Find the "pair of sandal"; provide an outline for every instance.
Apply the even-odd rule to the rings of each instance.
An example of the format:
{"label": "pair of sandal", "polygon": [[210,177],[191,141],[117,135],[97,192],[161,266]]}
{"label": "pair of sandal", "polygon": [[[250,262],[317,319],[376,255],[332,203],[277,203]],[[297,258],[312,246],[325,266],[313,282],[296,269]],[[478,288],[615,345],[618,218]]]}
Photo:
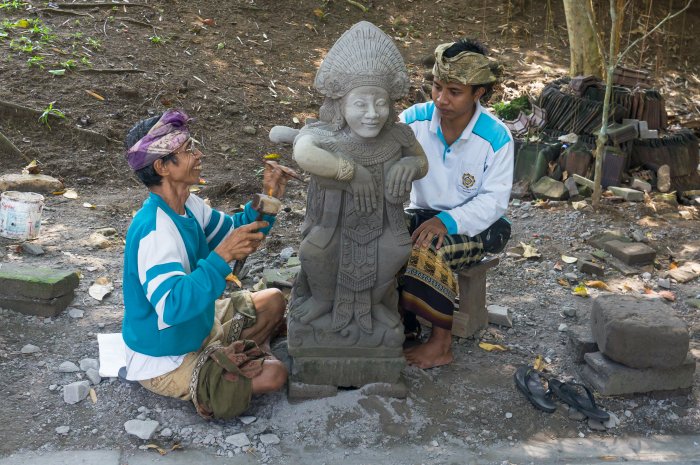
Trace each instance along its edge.
{"label": "pair of sandal", "polygon": [[[514,375],[515,384],[535,407],[548,413],[556,411],[556,405],[552,397],[554,396],[566,404],[576,409],[591,419],[603,422],[609,421],[609,414],[597,406],[593,395],[589,388],[582,384],[570,382],[562,382],[555,378],[549,378],[530,366],[521,366],[516,371]],[[542,380],[547,382],[548,388],[546,391],[543,385]]]}

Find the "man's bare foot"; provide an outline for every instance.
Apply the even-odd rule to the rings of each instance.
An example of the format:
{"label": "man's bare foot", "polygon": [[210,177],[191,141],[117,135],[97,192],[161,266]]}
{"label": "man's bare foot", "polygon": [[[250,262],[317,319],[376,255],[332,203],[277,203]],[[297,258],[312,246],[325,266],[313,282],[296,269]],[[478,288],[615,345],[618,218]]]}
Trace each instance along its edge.
{"label": "man's bare foot", "polygon": [[429,340],[423,344],[406,349],[404,354],[409,364],[424,369],[432,368],[448,364],[453,361],[453,354],[451,348],[452,340],[451,331],[434,326]]}
{"label": "man's bare foot", "polygon": [[404,352],[406,359],[410,365],[423,369],[427,369],[449,364],[453,361],[453,356],[451,348],[449,348],[445,351],[443,347],[442,347],[429,341],[426,343],[406,349]]}

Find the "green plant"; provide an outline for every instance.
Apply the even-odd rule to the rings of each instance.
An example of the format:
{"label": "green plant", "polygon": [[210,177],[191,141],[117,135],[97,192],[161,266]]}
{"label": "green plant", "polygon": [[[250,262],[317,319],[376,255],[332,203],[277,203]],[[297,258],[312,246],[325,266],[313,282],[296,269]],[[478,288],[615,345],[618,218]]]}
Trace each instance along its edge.
{"label": "green plant", "polygon": [[83,56],[80,60],[80,63],[85,66],[90,66],[92,65],[90,61],[87,57]]}
{"label": "green plant", "polygon": [[41,63],[44,59],[44,57],[38,56],[31,56],[27,61],[28,67],[37,66],[42,69],[43,69],[43,65]]}
{"label": "green plant", "polygon": [[11,40],[9,45],[12,50],[14,50],[26,53],[32,53],[41,48],[37,44],[32,43],[31,39],[25,36],[21,36],[19,38]]}
{"label": "green plant", "polygon": [[70,70],[74,69],[77,65],[77,64],[76,60],[72,59],[70,59],[60,63],[61,66],[66,69]]}
{"label": "green plant", "polygon": [[494,104],[493,107],[498,117],[504,120],[512,120],[516,119],[521,111],[528,113],[531,108],[531,106],[527,95],[523,95],[508,102],[501,101]]}
{"label": "green plant", "polygon": [[72,34],[72,37],[76,39],[82,39],[84,35],[84,33],[80,31],[79,31]]}
{"label": "green plant", "polygon": [[1,1],[0,2],[0,9],[19,9],[27,5],[27,3],[20,0],[3,0]]}
{"label": "green plant", "polygon": [[55,101],[49,103],[43,111],[41,115],[38,119],[41,123],[46,125],[50,130],[50,126],[48,122],[50,116],[56,117],[60,119],[65,119],[65,114],[61,111],[55,108],[54,107]]}
{"label": "green plant", "polygon": [[164,39],[161,37],[157,35],[152,35],[154,36],[150,36],[149,39],[151,43],[157,45],[161,45],[164,43]]}
{"label": "green plant", "polygon": [[217,50],[221,50],[225,48],[226,45],[225,42],[221,42],[217,44]]}
{"label": "green plant", "polygon": [[86,39],[86,43],[88,47],[90,47],[95,50],[100,50],[102,47],[101,41],[98,39],[90,38],[90,37]]}

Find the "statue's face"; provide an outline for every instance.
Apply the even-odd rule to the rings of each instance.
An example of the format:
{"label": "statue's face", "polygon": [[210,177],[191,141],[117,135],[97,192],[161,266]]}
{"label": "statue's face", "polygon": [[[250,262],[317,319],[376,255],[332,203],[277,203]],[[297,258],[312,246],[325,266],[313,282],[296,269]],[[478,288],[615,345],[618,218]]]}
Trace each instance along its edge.
{"label": "statue's face", "polygon": [[377,136],[386,122],[389,116],[391,103],[388,92],[383,88],[375,86],[362,86],[352,90],[341,99],[341,106],[343,115],[348,125],[354,134],[361,138],[373,138]]}

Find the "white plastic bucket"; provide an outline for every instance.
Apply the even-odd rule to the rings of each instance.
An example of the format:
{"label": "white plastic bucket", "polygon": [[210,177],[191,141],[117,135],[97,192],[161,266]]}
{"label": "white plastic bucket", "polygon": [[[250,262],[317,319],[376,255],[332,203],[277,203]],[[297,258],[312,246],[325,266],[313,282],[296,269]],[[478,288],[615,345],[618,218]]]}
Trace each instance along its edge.
{"label": "white plastic bucket", "polygon": [[34,239],[38,237],[40,228],[42,211],[44,204],[44,197],[40,194],[29,192],[6,191],[0,195],[0,236],[12,239]]}

